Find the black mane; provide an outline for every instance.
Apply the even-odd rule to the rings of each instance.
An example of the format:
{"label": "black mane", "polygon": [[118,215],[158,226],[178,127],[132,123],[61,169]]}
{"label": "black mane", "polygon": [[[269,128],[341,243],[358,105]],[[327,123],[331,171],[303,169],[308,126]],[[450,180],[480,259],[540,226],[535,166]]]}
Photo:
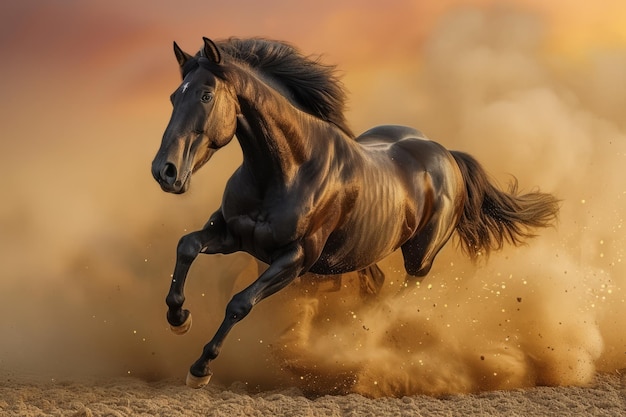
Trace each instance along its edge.
{"label": "black mane", "polygon": [[292,100],[304,111],[335,125],[353,139],[354,135],[347,123],[344,116],[346,97],[343,87],[335,71],[335,67],[323,64],[318,59],[304,56],[294,47],[285,42],[256,38],[243,39],[235,38],[223,40],[216,42],[221,51],[233,59],[245,63],[251,67],[278,82],[289,91]]}

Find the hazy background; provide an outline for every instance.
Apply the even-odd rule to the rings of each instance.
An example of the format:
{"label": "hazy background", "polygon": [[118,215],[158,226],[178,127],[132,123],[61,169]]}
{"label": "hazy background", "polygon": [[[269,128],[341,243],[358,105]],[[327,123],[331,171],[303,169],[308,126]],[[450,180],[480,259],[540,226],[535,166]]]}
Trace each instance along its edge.
{"label": "hazy background", "polygon": [[0,369],[11,372],[46,372],[56,377],[128,375],[146,378],[182,377],[215,329],[231,291],[253,278],[256,266],[246,255],[203,257],[192,268],[186,295],[195,320],[193,330],[183,338],[168,333],[165,302],[178,237],[201,226],[219,203],[225,180],[241,160],[236,142],[219,153],[194,179],[189,193],[180,197],[163,193],[151,177],[150,164],[170,115],[169,94],[180,84],[171,45],[174,39],[191,54],[201,47],[201,37],[262,36],[290,41],[307,54],[322,54],[324,62],[338,66],[350,97],[348,119],[357,133],[379,124],[399,123],[416,127],[447,147],[473,153],[503,185],[514,174],[526,190],[538,186],[564,200],[559,228],[544,231],[525,248],[507,250],[473,266],[449,243],[422,286],[399,300],[390,296],[404,275],[396,256],[382,263],[389,277],[379,304],[364,306],[355,296],[352,276],[345,277],[346,291],[331,294],[321,285],[316,295],[297,284],[262,303],[231,335],[213,369],[221,382],[238,381],[263,388],[291,383],[320,393],[353,390],[371,395],[457,392],[547,384],[585,384],[597,369],[610,372],[626,367],[624,239],[626,136],[626,7],[622,0],[587,1],[319,1],[315,2],[193,1],[172,5],[144,1],[96,3],[36,0],[0,4],[0,97],[0,166],[6,171],[0,215]]}

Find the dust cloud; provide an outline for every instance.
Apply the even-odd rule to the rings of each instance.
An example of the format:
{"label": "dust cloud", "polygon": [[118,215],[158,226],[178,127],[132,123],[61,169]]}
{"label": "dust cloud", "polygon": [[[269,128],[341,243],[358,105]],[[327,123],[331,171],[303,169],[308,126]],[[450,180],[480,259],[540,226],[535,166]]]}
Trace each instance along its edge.
{"label": "dust cloud", "polygon": [[[415,96],[419,98],[414,115],[400,113],[401,122],[416,125],[449,148],[472,152],[503,184],[514,174],[526,188],[539,186],[563,199],[560,222],[556,230],[544,230],[524,248],[508,248],[475,265],[469,264],[450,243],[439,257],[430,275],[418,286],[398,296],[391,283],[398,287],[400,260],[388,260],[388,295],[375,305],[352,304],[350,311],[342,310],[337,301],[327,305],[312,296],[303,302],[311,312],[298,325],[308,330],[299,334],[298,347],[286,354],[287,360],[313,390],[325,391],[333,383],[338,369],[344,369],[350,383],[348,389],[372,396],[420,393],[440,394],[544,385],[576,385],[590,382],[596,370],[610,372],[626,367],[625,303],[624,242],[623,220],[626,192],[620,173],[626,157],[625,125],[620,109],[626,104],[626,50],[597,50],[583,60],[558,59],[544,50],[544,23],[531,15],[502,9],[457,12],[444,20],[424,46],[415,80],[402,80],[416,88]],[[342,312],[349,320],[338,320]]]}
{"label": "dust cloud", "polygon": [[[252,390],[294,385],[312,394],[356,392],[370,396],[458,393],[539,385],[581,385],[590,382],[595,372],[613,372],[626,367],[624,232],[623,227],[626,193],[621,172],[626,161],[626,49],[598,49],[581,58],[552,54],[546,42],[546,23],[533,15],[503,8],[457,11],[444,18],[423,45],[408,53],[404,69],[384,89],[385,80],[371,80],[372,73],[346,75],[345,84],[357,97],[376,96],[351,102],[353,126],[363,131],[374,124],[401,123],[418,128],[447,147],[471,153],[504,185],[515,174],[523,188],[539,187],[563,200],[559,225],[519,248],[508,248],[472,265],[451,241],[439,256],[430,275],[420,284],[397,293],[405,276],[398,255],[380,263],[388,278],[378,301],[365,302],[359,298],[355,275],[342,276],[342,291],[332,291],[333,283],[302,280],[263,302],[231,333],[213,367],[215,382],[243,381]],[[124,135],[154,137],[151,149],[145,141],[105,150],[82,149],[73,163],[60,164],[61,157],[31,162],[58,176],[33,175],[6,186],[20,204],[0,210],[4,276],[0,288],[5,313],[1,317],[0,369],[50,374],[54,377],[128,375],[149,379],[182,378],[218,325],[229,296],[256,277],[257,264],[245,254],[199,258],[190,271],[186,305],[194,314],[194,326],[184,338],[170,334],[165,318],[165,302],[177,239],[187,231],[200,227],[219,203],[224,182],[240,158],[236,144],[222,151],[193,180],[190,196],[162,195],[149,175],[149,164],[169,114],[163,113],[163,126],[125,131]],[[80,126],[67,126],[69,135],[79,135]],[[4,165],[11,168],[20,166],[17,160]],[[70,185],[56,179],[73,177]]]}

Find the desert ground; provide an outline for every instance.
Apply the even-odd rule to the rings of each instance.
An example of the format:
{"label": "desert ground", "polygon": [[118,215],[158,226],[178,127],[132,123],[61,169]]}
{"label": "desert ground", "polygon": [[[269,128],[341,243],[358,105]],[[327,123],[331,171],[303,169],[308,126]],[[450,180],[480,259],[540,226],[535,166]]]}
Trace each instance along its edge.
{"label": "desert ground", "polygon": [[599,374],[588,387],[542,387],[437,397],[421,395],[407,396],[400,398],[369,398],[356,394],[307,398],[298,389],[285,389],[251,394],[243,384],[235,383],[229,386],[212,385],[200,390],[187,388],[182,380],[173,379],[156,382],[147,382],[134,378],[86,380],[62,380],[44,379],[39,376],[16,375],[3,373],[0,382],[0,410],[3,416],[29,417],[45,416],[229,416],[428,416],[617,416],[626,414],[626,376],[617,374]]}

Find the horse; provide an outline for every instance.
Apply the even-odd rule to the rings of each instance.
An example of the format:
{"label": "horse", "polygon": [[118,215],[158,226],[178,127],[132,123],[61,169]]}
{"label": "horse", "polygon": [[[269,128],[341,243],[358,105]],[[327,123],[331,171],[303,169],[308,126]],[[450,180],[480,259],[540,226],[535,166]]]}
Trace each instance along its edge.
{"label": "horse", "polygon": [[152,174],[164,192],[179,194],[188,191],[192,174],[208,162],[214,153],[237,137],[244,158],[225,186],[221,206],[212,214],[203,228],[183,236],[178,242],[174,270],[166,299],[168,321],[173,332],[182,335],[191,328],[191,313],[184,308],[184,286],[190,266],[199,254],[226,254],[243,250],[269,266],[246,288],[234,295],[227,305],[223,321],[187,374],[186,385],[197,389],[206,385],[211,377],[210,362],[216,359],[229,332],[258,302],[286,287],[303,274],[336,275],[357,271],[374,294],[380,289],[385,274],[375,264],[398,249],[402,252],[407,283],[427,275],[437,254],[456,231],[462,248],[472,259],[501,248],[507,242],[517,246],[535,234],[534,229],[553,225],[558,215],[559,201],[552,195],[535,190],[521,195],[515,179],[506,191],[498,187],[479,163],[469,154],[449,150],[413,128],[393,125],[375,127],[356,137],[344,118],[345,92],[333,66],[325,65],[317,58],[306,56],[289,43],[258,38],[244,39],[232,38],[215,42],[205,37],[197,55],[186,54],[174,41],[173,47],[183,81],[170,97],[174,109],[152,164]]}

